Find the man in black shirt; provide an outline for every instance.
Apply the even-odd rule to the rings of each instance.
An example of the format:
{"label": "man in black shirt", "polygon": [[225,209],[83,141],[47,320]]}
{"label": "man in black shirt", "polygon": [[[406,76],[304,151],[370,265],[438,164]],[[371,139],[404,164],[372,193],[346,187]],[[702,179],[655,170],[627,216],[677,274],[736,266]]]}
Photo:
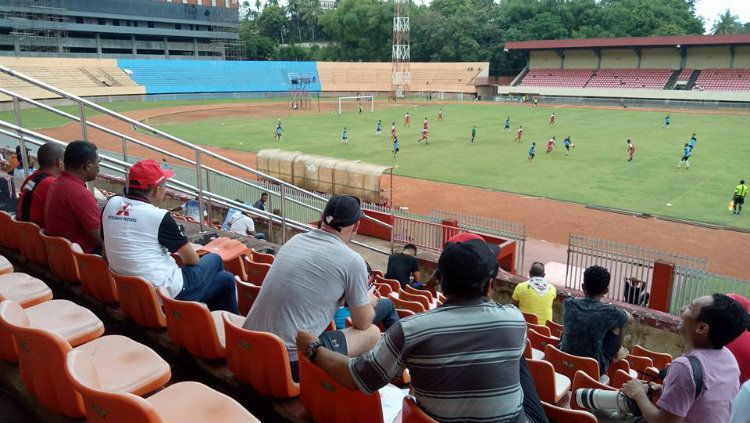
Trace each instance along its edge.
{"label": "man in black shirt", "polygon": [[265,211],[265,205],[268,201],[269,195],[267,192],[263,192],[261,195],[260,199],[254,203],[253,207],[257,209]]}
{"label": "man in black shirt", "polygon": [[420,278],[419,265],[416,258],[417,250],[416,246],[412,244],[408,244],[403,247],[402,253],[392,254],[389,258],[385,278],[398,280],[404,290],[407,284],[415,287],[421,287]]}

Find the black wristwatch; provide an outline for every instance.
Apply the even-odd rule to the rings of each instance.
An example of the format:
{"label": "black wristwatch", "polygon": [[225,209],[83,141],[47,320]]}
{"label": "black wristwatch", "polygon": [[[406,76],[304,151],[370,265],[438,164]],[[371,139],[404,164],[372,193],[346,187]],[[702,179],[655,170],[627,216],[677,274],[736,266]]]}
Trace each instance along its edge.
{"label": "black wristwatch", "polygon": [[305,353],[306,357],[312,362],[314,363],[315,362],[315,358],[318,350],[321,346],[321,343],[317,340],[312,342],[306,347]]}

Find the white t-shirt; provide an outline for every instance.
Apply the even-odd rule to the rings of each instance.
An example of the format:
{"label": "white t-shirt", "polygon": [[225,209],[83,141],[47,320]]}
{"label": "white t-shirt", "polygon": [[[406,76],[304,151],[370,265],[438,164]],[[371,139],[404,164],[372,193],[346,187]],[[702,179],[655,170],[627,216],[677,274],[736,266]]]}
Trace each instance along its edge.
{"label": "white t-shirt", "polygon": [[741,387],[732,404],[731,418],[730,423],[750,423],[750,381],[746,381]]}
{"label": "white t-shirt", "polygon": [[241,213],[235,213],[230,221],[230,231],[236,233],[240,235],[247,236],[249,232],[255,232],[255,227],[253,219]]}

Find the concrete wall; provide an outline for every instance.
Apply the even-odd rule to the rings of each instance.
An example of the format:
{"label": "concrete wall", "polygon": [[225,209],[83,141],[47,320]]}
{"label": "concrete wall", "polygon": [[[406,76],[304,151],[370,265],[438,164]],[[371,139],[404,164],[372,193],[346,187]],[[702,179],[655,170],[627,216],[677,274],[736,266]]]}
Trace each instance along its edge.
{"label": "concrete wall", "polygon": [[726,68],[730,67],[730,53],[728,47],[692,47],[688,49],[686,63],[685,67],[693,69],[722,68]]}
{"label": "concrete wall", "polygon": [[557,53],[551,50],[545,50],[541,51],[530,51],[529,56],[529,69],[558,69],[562,68],[562,59]]}
{"label": "concrete wall", "polygon": [[733,68],[750,68],[750,46],[736,46],[735,49],[735,54],[734,59]]}
{"label": "concrete wall", "polygon": [[678,48],[650,48],[650,49],[641,49],[641,68],[648,69],[664,68],[679,69],[681,60]]}
{"label": "concrete wall", "polygon": [[561,96],[576,97],[628,98],[657,99],[691,100],[708,101],[719,101],[750,102],[750,92],[721,92],[699,91],[659,90],[635,89],[621,89],[573,88],[531,87],[516,87],[498,86],[498,94]]}
{"label": "concrete wall", "polygon": [[622,68],[638,68],[638,57],[633,49],[603,49],[601,52],[601,59],[600,68],[607,68],[611,69]]}
{"label": "concrete wall", "polygon": [[590,50],[569,50],[564,53],[563,67],[566,69],[591,69],[596,68],[597,60],[595,53]]}

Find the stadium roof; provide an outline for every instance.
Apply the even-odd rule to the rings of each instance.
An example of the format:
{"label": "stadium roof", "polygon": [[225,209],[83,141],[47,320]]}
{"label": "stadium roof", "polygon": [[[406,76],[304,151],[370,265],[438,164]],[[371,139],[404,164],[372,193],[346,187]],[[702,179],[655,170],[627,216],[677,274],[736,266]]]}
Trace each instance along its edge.
{"label": "stadium roof", "polygon": [[676,36],[631,37],[613,38],[562,39],[558,40],[550,40],[506,42],[504,47],[508,50],[536,50],[559,49],[594,48],[637,47],[650,47],[686,45],[695,46],[750,44],[750,34],[741,34],[737,35],[710,35]]}

